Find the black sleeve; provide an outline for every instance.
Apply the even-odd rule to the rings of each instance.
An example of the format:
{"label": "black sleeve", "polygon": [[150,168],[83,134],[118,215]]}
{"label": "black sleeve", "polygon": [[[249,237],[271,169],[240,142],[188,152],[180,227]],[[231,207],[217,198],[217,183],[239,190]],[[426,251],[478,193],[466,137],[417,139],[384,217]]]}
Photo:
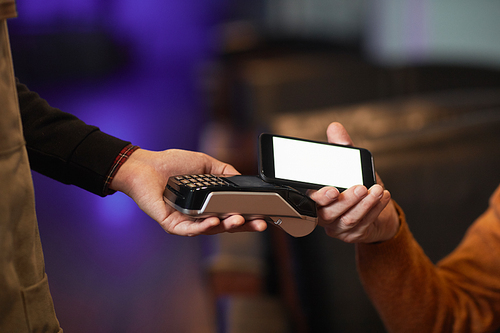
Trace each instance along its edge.
{"label": "black sleeve", "polygon": [[74,116],[52,107],[36,93],[31,91],[17,80],[17,89],[25,139],[30,163],[33,170],[66,184],[72,184],[99,195],[105,196],[104,187],[106,177],[115,159],[123,148],[130,143],[104,133],[100,131],[98,127],[88,125]]}

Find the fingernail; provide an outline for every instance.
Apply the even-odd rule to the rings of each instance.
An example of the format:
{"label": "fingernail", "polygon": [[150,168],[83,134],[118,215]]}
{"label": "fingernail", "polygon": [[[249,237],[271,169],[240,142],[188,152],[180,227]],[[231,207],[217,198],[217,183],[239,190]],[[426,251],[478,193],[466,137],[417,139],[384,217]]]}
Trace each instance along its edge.
{"label": "fingernail", "polygon": [[325,195],[331,200],[337,199],[337,198],[339,194],[338,190],[335,188],[331,188],[326,191]]}
{"label": "fingernail", "polygon": [[367,192],[367,191],[366,187],[362,186],[357,186],[354,191],[355,195],[360,198],[366,196]]}
{"label": "fingernail", "polygon": [[370,192],[373,196],[377,198],[381,198],[383,194],[383,188],[381,186],[375,185],[370,189]]}

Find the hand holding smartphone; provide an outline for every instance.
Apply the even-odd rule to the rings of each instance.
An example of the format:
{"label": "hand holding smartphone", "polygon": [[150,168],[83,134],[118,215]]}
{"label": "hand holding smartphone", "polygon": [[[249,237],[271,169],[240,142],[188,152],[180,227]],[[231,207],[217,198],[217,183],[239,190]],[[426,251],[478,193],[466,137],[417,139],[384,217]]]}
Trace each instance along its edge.
{"label": "hand holding smartphone", "polygon": [[333,186],[342,191],[355,185],[363,185],[369,188],[376,183],[372,154],[364,148],[353,147],[289,137],[264,133],[259,136],[259,172],[262,179],[268,182],[287,185],[298,188],[317,189],[326,186]]}
{"label": "hand holding smartphone", "polygon": [[171,176],[164,192],[165,202],[181,212],[194,217],[216,216],[224,218],[237,213],[248,219],[262,218],[295,237],[305,236],[314,230],[318,222],[316,204],[302,189],[317,189],[324,186],[334,186],[341,191],[355,185],[361,184],[370,187],[376,183],[372,155],[366,149],[268,134],[262,134],[259,139],[259,176],[187,175]]}

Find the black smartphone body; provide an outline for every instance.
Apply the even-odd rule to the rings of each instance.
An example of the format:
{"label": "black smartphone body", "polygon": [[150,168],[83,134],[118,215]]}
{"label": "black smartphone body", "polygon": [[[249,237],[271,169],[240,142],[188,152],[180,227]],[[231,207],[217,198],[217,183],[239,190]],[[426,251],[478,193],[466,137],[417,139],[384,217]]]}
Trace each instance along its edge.
{"label": "black smartphone body", "polygon": [[170,177],[163,195],[166,203],[182,213],[193,217],[200,218],[215,216],[222,218],[237,214],[241,215],[250,220],[260,218],[264,219],[271,224],[276,226],[293,236],[297,237],[304,236],[313,231],[317,224],[316,203],[306,195],[299,191],[287,186],[264,182],[259,176],[248,176],[242,175],[226,176],[205,174],[207,175],[180,175]]}
{"label": "black smartphone body", "polygon": [[333,186],[342,191],[354,185],[364,185],[369,188],[376,183],[372,153],[366,149],[357,147],[347,146],[265,133],[259,136],[259,174],[264,181],[276,184],[283,184],[302,189],[316,189],[326,186]]}

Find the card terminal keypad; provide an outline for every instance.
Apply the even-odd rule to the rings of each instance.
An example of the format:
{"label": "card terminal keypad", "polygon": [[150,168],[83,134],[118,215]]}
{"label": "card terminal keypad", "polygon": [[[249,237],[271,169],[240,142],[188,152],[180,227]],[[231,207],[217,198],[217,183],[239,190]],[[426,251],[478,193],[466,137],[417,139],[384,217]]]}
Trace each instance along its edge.
{"label": "card terminal keypad", "polygon": [[186,186],[193,190],[209,189],[214,188],[226,186],[233,186],[229,182],[218,176],[209,174],[202,174],[198,175],[180,175],[174,177],[174,183],[180,186]]}

